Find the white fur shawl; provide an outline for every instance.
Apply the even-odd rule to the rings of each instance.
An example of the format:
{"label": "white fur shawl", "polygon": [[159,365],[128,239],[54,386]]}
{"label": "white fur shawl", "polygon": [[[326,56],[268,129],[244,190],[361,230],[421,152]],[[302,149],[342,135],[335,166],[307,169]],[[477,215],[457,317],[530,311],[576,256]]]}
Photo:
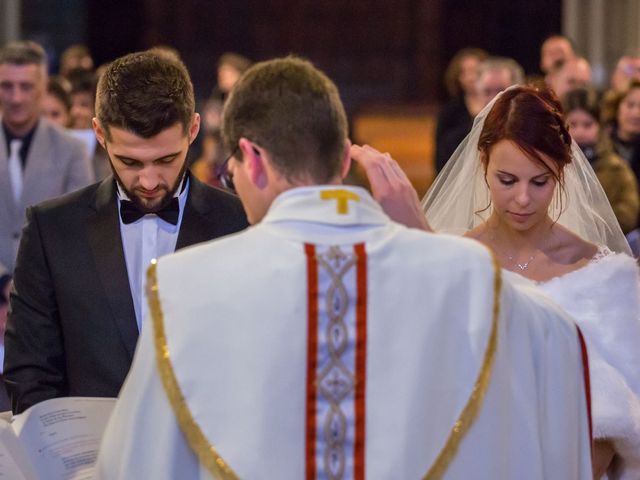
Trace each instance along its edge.
{"label": "white fur shawl", "polygon": [[597,257],[583,268],[540,284],[542,290],[573,316],[583,333],[587,344],[591,377],[592,406],[594,437],[613,439],[616,450],[622,459],[615,472],[610,472],[609,479],[640,479],[640,274],[635,260],[625,254],[610,254]]}

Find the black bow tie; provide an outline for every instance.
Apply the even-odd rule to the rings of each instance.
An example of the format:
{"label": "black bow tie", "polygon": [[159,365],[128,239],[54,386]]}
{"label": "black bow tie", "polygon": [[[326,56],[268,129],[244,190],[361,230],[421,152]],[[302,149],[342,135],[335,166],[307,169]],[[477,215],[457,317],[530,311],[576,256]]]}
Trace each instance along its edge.
{"label": "black bow tie", "polygon": [[171,201],[164,207],[160,210],[155,212],[141,212],[133,202],[126,200],[120,200],[120,214],[123,224],[129,224],[134,222],[141,218],[148,213],[152,213],[169,223],[177,226],[179,215],[179,202],[178,197],[173,197]]}

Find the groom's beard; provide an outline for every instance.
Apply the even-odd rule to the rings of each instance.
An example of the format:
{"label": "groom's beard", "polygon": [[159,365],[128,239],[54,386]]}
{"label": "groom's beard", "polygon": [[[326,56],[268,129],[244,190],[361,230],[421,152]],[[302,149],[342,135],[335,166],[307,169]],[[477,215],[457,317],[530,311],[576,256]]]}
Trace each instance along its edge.
{"label": "groom's beard", "polygon": [[162,195],[154,196],[150,199],[142,194],[148,191],[137,185],[133,185],[132,188],[127,188],[110,162],[111,168],[115,179],[118,184],[139,211],[146,214],[150,213],[154,213],[164,208],[170,203],[181,183],[187,169],[188,161],[188,154],[185,158],[183,165],[173,185],[159,183],[153,191],[155,193],[166,192]]}

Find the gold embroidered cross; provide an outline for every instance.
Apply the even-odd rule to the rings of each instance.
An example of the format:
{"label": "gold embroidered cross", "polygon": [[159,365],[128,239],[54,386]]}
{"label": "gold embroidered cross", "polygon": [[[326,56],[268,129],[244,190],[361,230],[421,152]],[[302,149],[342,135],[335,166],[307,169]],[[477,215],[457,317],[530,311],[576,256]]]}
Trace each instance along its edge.
{"label": "gold embroidered cross", "polygon": [[360,201],[360,197],[356,194],[350,191],[341,189],[337,189],[333,190],[325,190],[321,191],[320,198],[323,200],[337,200],[336,209],[338,214],[344,215],[348,213],[348,201],[351,200],[356,201]]}

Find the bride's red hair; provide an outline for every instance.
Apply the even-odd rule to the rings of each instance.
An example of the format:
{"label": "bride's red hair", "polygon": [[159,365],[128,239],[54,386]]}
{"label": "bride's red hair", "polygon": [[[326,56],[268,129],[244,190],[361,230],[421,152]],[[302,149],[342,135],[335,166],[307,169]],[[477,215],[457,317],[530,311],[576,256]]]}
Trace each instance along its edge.
{"label": "bride's red hair", "polygon": [[[561,104],[553,92],[546,87],[538,88],[527,86],[518,86],[503,92],[487,115],[478,143],[478,148],[482,153],[481,158],[486,171],[492,147],[501,140],[511,140],[529,157],[542,165],[552,173],[558,184],[563,185],[563,167],[571,161],[571,137],[566,127]],[[553,161],[553,166],[548,163]]]}

